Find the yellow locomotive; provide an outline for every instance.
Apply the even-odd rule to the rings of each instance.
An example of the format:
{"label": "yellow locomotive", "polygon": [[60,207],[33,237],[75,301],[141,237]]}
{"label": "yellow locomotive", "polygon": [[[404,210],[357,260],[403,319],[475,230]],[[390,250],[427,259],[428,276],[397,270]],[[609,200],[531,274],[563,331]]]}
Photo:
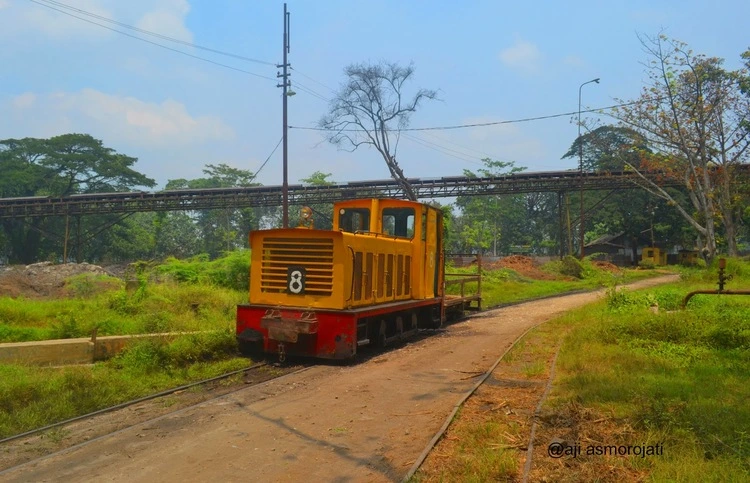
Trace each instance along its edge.
{"label": "yellow locomotive", "polygon": [[446,307],[444,294],[443,225],[441,210],[426,204],[393,199],[364,199],[338,202],[334,204],[333,230],[316,230],[306,227],[255,231],[250,234],[251,258],[249,304],[238,305],[236,332],[242,350],[259,349],[267,353],[277,353],[283,358],[287,354],[339,359],[354,357],[359,346],[366,344],[382,345],[415,332],[420,327],[437,327],[443,322]]}

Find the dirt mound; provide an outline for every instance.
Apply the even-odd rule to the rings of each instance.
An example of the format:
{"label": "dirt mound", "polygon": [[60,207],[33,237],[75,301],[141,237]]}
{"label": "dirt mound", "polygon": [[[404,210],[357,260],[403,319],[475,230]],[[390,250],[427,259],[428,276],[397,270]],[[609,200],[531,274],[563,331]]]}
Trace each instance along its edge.
{"label": "dirt mound", "polygon": [[66,296],[67,294],[65,281],[71,277],[85,273],[96,275],[109,275],[107,271],[99,266],[86,263],[74,264],[54,265],[50,262],[43,262],[25,266],[10,266],[0,270],[0,296],[36,298]]}
{"label": "dirt mound", "polygon": [[540,280],[552,280],[556,278],[555,276],[539,269],[534,263],[533,259],[529,257],[520,255],[512,255],[503,258],[495,262],[488,265],[487,269],[494,269],[505,268],[510,269],[525,277]]}
{"label": "dirt mound", "polygon": [[621,269],[615,265],[609,262],[603,261],[593,261],[593,265],[598,268],[607,271],[614,273],[618,273],[621,272]]}

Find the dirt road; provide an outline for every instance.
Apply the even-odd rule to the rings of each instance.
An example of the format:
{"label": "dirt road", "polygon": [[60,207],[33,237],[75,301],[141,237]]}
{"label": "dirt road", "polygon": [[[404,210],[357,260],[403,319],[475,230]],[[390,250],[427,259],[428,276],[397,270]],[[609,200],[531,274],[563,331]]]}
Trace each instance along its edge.
{"label": "dirt road", "polygon": [[[130,482],[247,481],[394,481],[402,478],[459,399],[476,381],[476,373],[486,371],[502,352],[528,328],[571,309],[598,299],[602,292],[559,297],[490,311],[470,320],[449,326],[446,330],[352,366],[317,365],[305,371],[247,389],[161,419],[110,435],[0,474],[0,481],[126,481]],[[650,286],[676,280],[675,275],[638,282],[632,288]]]}

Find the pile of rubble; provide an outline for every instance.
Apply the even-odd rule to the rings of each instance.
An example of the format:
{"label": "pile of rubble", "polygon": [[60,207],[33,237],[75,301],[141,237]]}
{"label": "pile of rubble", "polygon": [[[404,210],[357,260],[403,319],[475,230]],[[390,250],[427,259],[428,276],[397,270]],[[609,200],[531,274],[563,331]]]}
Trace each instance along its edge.
{"label": "pile of rubble", "polygon": [[28,298],[55,297],[67,295],[65,288],[65,281],[71,277],[85,273],[96,275],[111,275],[101,266],[85,263],[76,264],[76,263],[57,265],[47,262],[34,263],[36,264],[27,265],[0,267],[0,296],[7,296],[15,298],[21,296]]}
{"label": "pile of rubble", "polygon": [[505,268],[510,269],[525,277],[540,280],[552,280],[556,278],[554,275],[541,270],[534,264],[534,260],[528,256],[516,255],[510,255],[490,264],[487,268],[492,269]]}
{"label": "pile of rubble", "polygon": [[609,262],[605,261],[593,261],[593,265],[598,268],[604,270],[614,273],[620,273],[621,271],[620,267],[617,266]]}

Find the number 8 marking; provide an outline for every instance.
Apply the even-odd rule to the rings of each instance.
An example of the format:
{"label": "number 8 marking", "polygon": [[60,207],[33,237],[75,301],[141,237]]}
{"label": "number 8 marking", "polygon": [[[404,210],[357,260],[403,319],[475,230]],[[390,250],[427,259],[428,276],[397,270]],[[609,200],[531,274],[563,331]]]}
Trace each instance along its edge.
{"label": "number 8 marking", "polygon": [[303,293],[305,286],[305,269],[302,267],[289,267],[287,277],[287,287],[289,292],[293,294],[299,294]]}

